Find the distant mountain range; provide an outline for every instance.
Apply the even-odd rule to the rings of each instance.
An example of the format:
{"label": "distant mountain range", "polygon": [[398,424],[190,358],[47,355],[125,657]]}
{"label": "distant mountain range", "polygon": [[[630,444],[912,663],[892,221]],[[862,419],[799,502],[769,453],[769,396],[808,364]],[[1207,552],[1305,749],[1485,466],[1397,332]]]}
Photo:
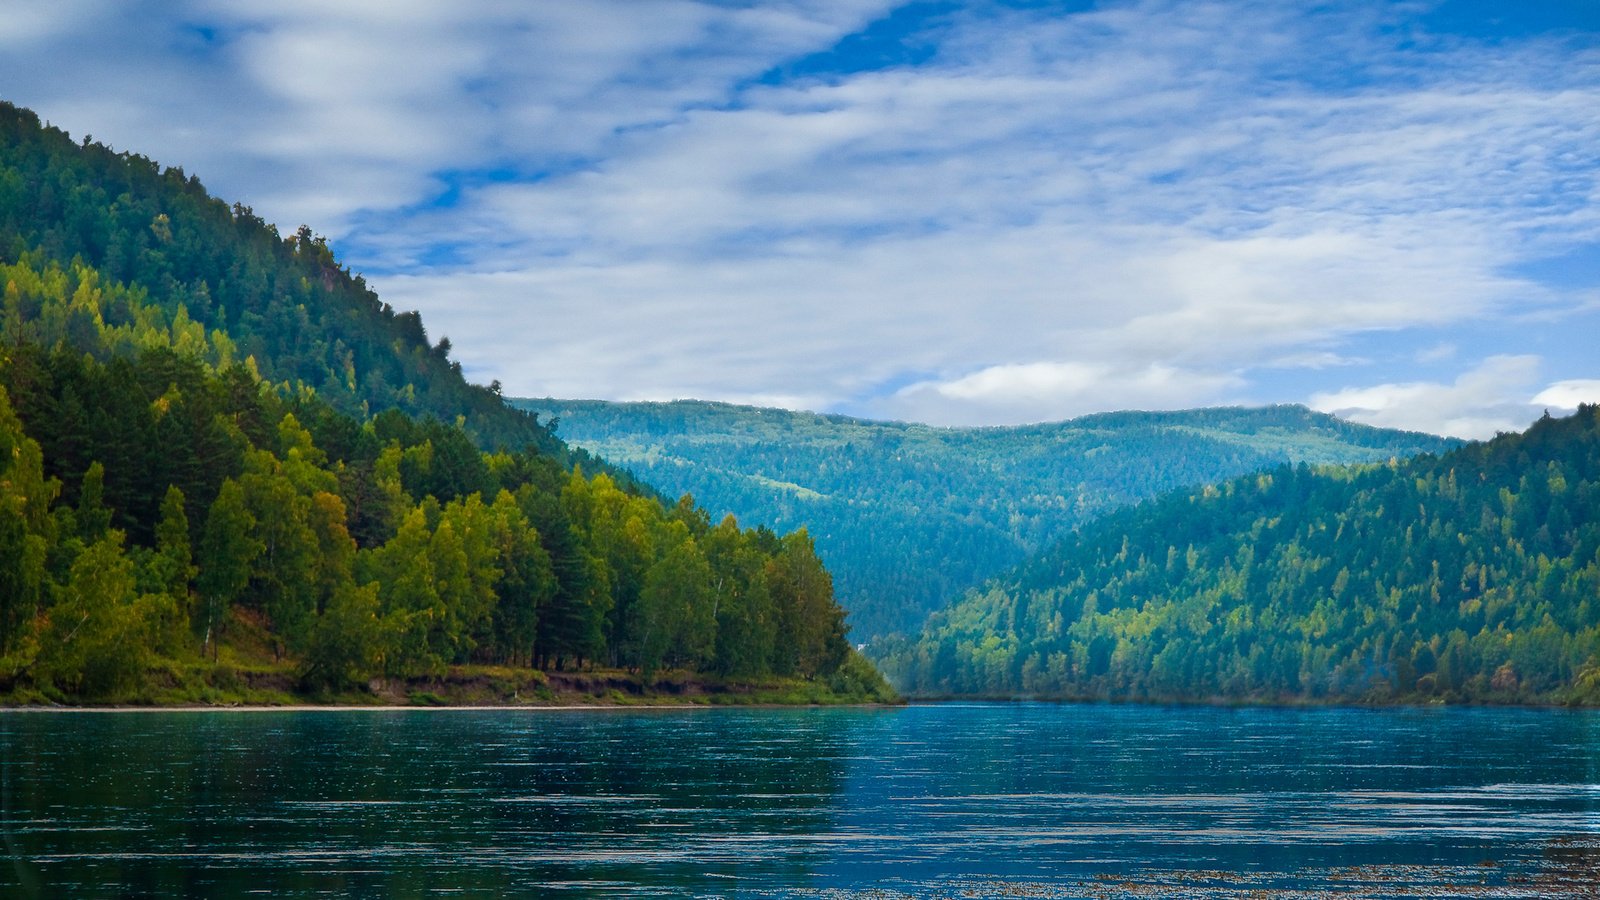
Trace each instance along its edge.
{"label": "distant mountain range", "polygon": [[630,403],[517,398],[511,403],[553,422],[563,440],[630,470],[668,495],[690,494],[714,515],[733,513],[743,525],[807,529],[833,574],[857,641],[918,632],[929,613],[1107,511],[1176,489],[1212,483],[1285,463],[1332,464],[1370,463],[1450,450],[1460,441],[1358,425],[1296,406],[1102,414],[1058,423],[1013,427],[945,428],[704,402]]}

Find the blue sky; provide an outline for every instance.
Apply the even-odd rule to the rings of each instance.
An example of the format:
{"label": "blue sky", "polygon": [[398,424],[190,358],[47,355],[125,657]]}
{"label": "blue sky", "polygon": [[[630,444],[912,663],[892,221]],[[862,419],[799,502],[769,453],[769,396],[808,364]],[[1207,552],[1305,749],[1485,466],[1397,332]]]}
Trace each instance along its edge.
{"label": "blue sky", "polygon": [[1037,422],[1111,409],[1298,401],[1364,422],[1481,438],[1600,397],[1600,5],[1589,0],[1320,3],[1249,0],[903,3],[881,0],[523,2],[10,0],[0,22],[0,94],[66,129],[185,168],[225,199],[245,202],[286,231],[310,223],[397,308],[418,308],[475,380],[499,379],[511,395],[644,399],[698,397],[952,424]]}

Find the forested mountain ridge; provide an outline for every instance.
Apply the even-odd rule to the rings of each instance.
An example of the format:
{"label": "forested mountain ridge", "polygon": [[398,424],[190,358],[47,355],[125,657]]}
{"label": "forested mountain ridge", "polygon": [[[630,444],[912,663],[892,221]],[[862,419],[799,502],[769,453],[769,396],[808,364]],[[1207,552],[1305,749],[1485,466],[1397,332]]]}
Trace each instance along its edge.
{"label": "forested mountain ridge", "polygon": [[858,640],[919,631],[928,613],[1103,512],[1170,490],[1209,483],[1287,462],[1328,463],[1372,462],[1449,449],[1459,441],[1361,426],[1296,406],[1099,414],[1065,422],[1002,428],[945,428],[695,401],[648,403],[517,399],[513,403],[544,415],[565,439],[625,466],[670,493],[689,493],[710,509],[784,530],[805,525],[834,576]]}
{"label": "forested mountain ridge", "polygon": [[235,702],[261,698],[249,685],[262,678],[287,690],[359,699],[371,685],[443,678],[463,666],[491,667],[507,701],[546,682],[539,670],[604,665],[652,677],[668,668],[749,684],[786,684],[801,699],[886,699],[882,678],[849,646],[830,580],[803,531],[786,535],[712,519],[686,499],[673,506],[578,450],[570,452],[531,416],[505,407],[497,392],[468,385],[440,347],[427,349],[419,317],[389,311],[304,230],[287,241],[245,211],[226,207],[181,173],[43,128],[30,112],[0,109],[0,701]]}
{"label": "forested mountain ridge", "polygon": [[1354,467],[1286,467],[1200,490],[1175,493],[1105,516],[931,620],[920,640],[898,646],[884,663],[902,686],[916,692],[1174,700],[1600,702],[1600,407],[1584,406],[1572,417],[1537,421],[1527,432],[1404,462]]}
{"label": "forested mountain ridge", "polygon": [[[86,137],[80,142],[41,121],[34,112],[0,100],[0,262],[16,263],[29,254],[35,269],[52,260],[68,273],[78,264],[94,271],[99,283],[120,285],[152,315],[226,334],[230,343],[217,349],[231,362],[251,360],[263,380],[287,390],[310,388],[335,409],[360,419],[390,409],[460,424],[480,447],[518,449],[528,446],[628,483],[631,477],[580,451],[575,455],[536,418],[504,404],[497,384],[486,387],[467,383],[445,337],[431,344],[418,312],[395,310],[335,258],[326,241],[304,226],[284,237],[247,207],[212,197],[197,177],[130,152],[117,152]],[[100,313],[113,323],[133,325],[125,302],[107,305]],[[35,321],[27,308],[7,313],[25,328]]]}

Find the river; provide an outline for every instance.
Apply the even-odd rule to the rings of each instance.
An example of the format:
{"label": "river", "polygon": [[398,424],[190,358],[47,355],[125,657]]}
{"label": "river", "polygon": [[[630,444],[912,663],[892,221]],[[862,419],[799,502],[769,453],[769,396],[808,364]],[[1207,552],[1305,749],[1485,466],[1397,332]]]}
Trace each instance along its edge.
{"label": "river", "polygon": [[175,711],[163,712],[0,712],[1,896],[318,896],[1177,897],[1594,897],[1600,878],[1600,715],[1588,712],[1472,709],[1293,709],[954,703],[877,709]]}

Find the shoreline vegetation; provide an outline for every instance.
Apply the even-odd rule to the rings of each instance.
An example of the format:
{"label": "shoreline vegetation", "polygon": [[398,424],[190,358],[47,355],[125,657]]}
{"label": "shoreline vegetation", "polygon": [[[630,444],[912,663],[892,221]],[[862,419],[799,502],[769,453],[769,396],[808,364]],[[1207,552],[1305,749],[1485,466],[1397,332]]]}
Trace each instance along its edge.
{"label": "shoreline vegetation", "polygon": [[303,691],[294,668],[277,663],[252,666],[214,666],[207,673],[168,671],[150,679],[152,686],[140,692],[79,703],[29,690],[0,698],[0,712],[32,711],[299,710],[378,709],[563,709],[860,706],[903,705],[906,700],[857,683],[778,677],[746,679],[721,677],[685,670],[662,671],[650,678],[625,670],[545,671],[506,666],[474,665],[453,667],[439,675],[371,680],[368,684],[336,691]]}
{"label": "shoreline vegetation", "polygon": [[953,694],[935,695],[905,694],[900,702],[904,705],[934,705],[964,703],[1037,704],[1072,706],[1111,706],[1296,710],[1329,709],[1391,710],[1454,709],[1520,709],[1586,712],[1600,711],[1600,706],[1585,698],[1575,697],[1542,700],[1518,697],[1494,698],[1446,698],[1425,695],[1352,697],[1315,697],[1293,696],[1273,698],[1218,695],[1206,697],[1126,697],[1027,695],[1010,696]]}
{"label": "shoreline vegetation", "polygon": [[495,678],[447,676],[443,679],[387,683],[365,692],[349,692],[334,697],[304,696],[267,689],[242,691],[239,699],[161,701],[145,699],[80,704],[0,701],[0,714],[42,712],[308,712],[428,710],[449,711],[558,711],[756,709],[788,709],[829,707],[890,708],[963,704],[1160,707],[1271,710],[1429,710],[1433,709],[1536,710],[1563,712],[1595,712],[1600,708],[1578,699],[1539,701],[1520,699],[1492,700],[1410,696],[1382,698],[1250,698],[1221,696],[1202,698],[1119,698],[1048,696],[906,695],[883,697],[838,694],[822,686],[787,680],[747,683],[707,682],[687,672],[680,681],[668,676],[647,688],[625,672],[582,673],[607,681],[619,677],[631,679],[627,685],[611,683],[606,688],[541,685],[528,695],[498,693],[502,682]]}

